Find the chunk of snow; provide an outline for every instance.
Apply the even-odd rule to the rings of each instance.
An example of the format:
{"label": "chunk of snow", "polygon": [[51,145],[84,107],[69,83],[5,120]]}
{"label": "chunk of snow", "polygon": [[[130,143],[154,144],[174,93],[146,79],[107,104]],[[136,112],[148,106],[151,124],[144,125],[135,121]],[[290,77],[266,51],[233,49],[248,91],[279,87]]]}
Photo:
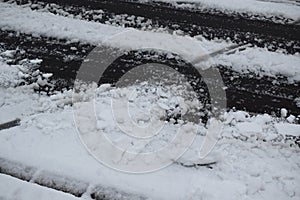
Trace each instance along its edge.
{"label": "chunk of snow", "polygon": [[47,79],[48,79],[53,76],[53,73],[45,73],[41,75],[43,76],[43,77]]}
{"label": "chunk of snow", "polygon": [[294,115],[290,115],[287,119],[287,120],[289,123],[293,123],[295,121],[296,117]]}
{"label": "chunk of snow", "polygon": [[287,117],[288,112],[287,109],[283,108],[281,110],[281,117],[283,118]]}
{"label": "chunk of snow", "polygon": [[279,123],[275,125],[276,128],[279,134],[284,135],[289,135],[299,137],[300,135],[300,125],[295,124]]}
{"label": "chunk of snow", "polygon": [[31,62],[29,63],[35,64],[39,64],[44,60],[40,59],[33,59],[29,61]]}
{"label": "chunk of snow", "polygon": [[1,56],[9,58],[13,58],[16,52],[16,50],[7,50],[1,53],[0,54]]}

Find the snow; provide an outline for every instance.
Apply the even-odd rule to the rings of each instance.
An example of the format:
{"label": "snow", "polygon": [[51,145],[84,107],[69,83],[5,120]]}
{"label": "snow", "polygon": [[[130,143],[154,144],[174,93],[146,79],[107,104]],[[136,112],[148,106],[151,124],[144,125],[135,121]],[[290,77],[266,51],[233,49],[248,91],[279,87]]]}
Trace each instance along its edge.
{"label": "snow", "polygon": [[[216,9],[230,14],[236,12],[241,13],[245,13],[258,14],[269,17],[272,16],[282,16],[292,19],[296,21],[300,19],[300,6],[299,2],[288,0],[157,0],[159,1],[177,3],[175,2],[196,3],[196,7],[204,9]],[[181,5],[176,5],[179,6]]]}
{"label": "snow", "polygon": [[0,25],[2,29],[12,29],[16,31],[25,32],[30,33],[38,31],[37,33],[43,35],[47,36],[51,36],[59,38],[78,39],[85,42],[90,41],[88,42],[97,43],[102,40],[111,35],[120,32],[120,29],[118,28],[106,25],[88,22],[84,22],[84,27],[82,27],[82,21],[63,17],[64,16],[57,16],[53,14],[49,13],[35,12],[28,8],[17,7],[11,4],[1,2],[0,5],[1,20]]}
{"label": "snow", "polygon": [[0,198],[4,200],[10,200],[14,199],[23,200],[31,200],[36,199],[51,200],[55,199],[56,200],[77,200],[80,198],[77,198],[69,194],[68,194],[51,189],[34,184],[23,181],[20,180],[6,175],[0,174]]}
{"label": "snow", "polygon": [[288,111],[284,108],[282,108],[281,111],[281,117],[287,117],[287,115]]}
{"label": "snow", "polygon": [[293,101],[295,101],[297,106],[300,107],[300,97],[298,98],[297,98]]}
{"label": "snow", "polygon": [[[33,11],[29,8],[23,8],[12,4],[0,3],[0,28],[5,29],[13,30],[26,33],[79,41],[86,42],[92,44],[105,44],[114,47],[129,49],[144,48],[153,48],[179,54],[185,59],[189,61],[195,60],[199,57],[233,44],[223,41],[208,41],[200,36],[194,38],[168,34],[164,33],[158,33],[141,31],[128,28],[115,27],[107,25],[59,16],[50,13],[44,12]],[[285,75],[291,82],[300,80],[300,59],[299,55],[286,55],[279,52],[271,52],[262,48],[252,48],[248,47],[243,51],[238,51],[233,54],[227,55],[220,55],[214,58],[210,63],[202,65],[200,64],[194,66],[202,67],[206,67],[212,63],[232,66],[234,70],[245,73],[252,72],[261,76],[266,75],[270,76],[281,75]]]}
{"label": "snow", "polygon": [[29,61],[33,64],[39,64],[44,60],[40,59],[34,59]]}
{"label": "snow", "polygon": [[279,134],[285,133],[283,134],[288,135],[299,137],[300,136],[300,132],[299,125],[291,124],[278,123],[277,125],[276,123],[276,128]]}
{"label": "snow", "polygon": [[295,122],[296,117],[294,115],[290,115],[287,119],[288,122],[291,123]]}
{"label": "snow", "polygon": [[[290,136],[300,137],[300,125],[294,123],[293,117],[283,110],[281,118],[275,118],[267,114],[253,115],[243,111],[225,111],[218,121],[222,126],[218,142],[206,158],[200,160],[201,147],[210,127],[181,120],[177,124],[164,122],[164,131],[145,141],[130,137],[122,132],[122,120],[115,116],[111,107],[111,100],[121,100],[128,95],[131,119],[142,128],[151,123],[151,116],[157,124],[167,109],[175,109],[177,103],[182,110],[191,110],[199,104],[179,96],[184,95],[178,87],[164,89],[153,87],[147,83],[125,88],[115,88],[105,84],[98,88],[93,85],[87,85],[79,94],[70,89],[48,96],[42,93],[36,93],[32,90],[52,75],[35,71],[38,83],[15,87],[28,72],[25,65],[8,65],[1,59],[0,66],[0,124],[17,118],[21,118],[21,125],[10,129],[1,130],[0,139],[0,167],[8,167],[13,174],[19,174],[22,167],[15,167],[10,163],[19,163],[32,169],[36,170],[30,182],[25,182],[0,173],[0,198],[9,199],[34,199],[38,198],[53,199],[79,199],[68,194],[34,184],[36,182],[50,185],[57,180],[60,184],[67,183],[74,189],[87,189],[81,199],[89,198],[92,188],[112,188],[109,195],[114,195],[116,191],[125,191],[138,197],[146,197],[150,199],[205,199],[210,200],[225,199],[299,199],[300,173],[300,149],[290,140]],[[228,45],[228,43],[214,41],[210,42],[200,38],[181,37],[162,33],[147,33],[140,31],[133,31],[113,41],[106,41],[108,37],[125,29],[37,12],[0,2],[0,27],[60,38],[75,39],[93,44],[104,43],[127,48],[154,47],[176,51],[193,59],[201,51],[192,45],[198,44],[210,52]],[[152,152],[169,144],[176,131],[181,128],[186,132],[196,132],[195,139],[181,158],[153,172],[136,174],[122,172],[97,161],[82,142],[82,135],[78,135],[78,129],[85,131],[85,141],[96,150],[101,150],[95,139],[99,132],[104,133],[115,144],[124,149],[137,152]],[[260,48],[249,48],[243,53],[237,53],[236,57],[220,57],[219,62],[231,63],[234,68],[252,66],[248,70],[262,69],[268,74],[284,73],[292,79],[299,77],[299,67],[291,68],[291,66],[300,66],[296,63],[299,57],[272,53]],[[94,105],[94,119],[89,118],[88,110],[82,110],[86,104]],[[13,57],[13,50],[3,52],[2,56],[8,59]],[[74,113],[84,124],[75,124]],[[210,168],[196,165],[211,163]],[[38,64],[41,60],[32,60],[31,64]],[[73,184],[70,180],[77,180],[77,184]],[[194,163],[195,167],[185,167]],[[290,70],[280,71],[283,67]],[[174,44],[169,48],[166,44]],[[113,158],[114,154],[106,154]],[[266,56],[270,59],[261,59]],[[90,122],[95,122],[92,127]]]}
{"label": "snow", "polygon": [[13,58],[15,53],[15,50],[6,50],[6,51],[1,53],[0,55],[4,57],[11,58]]}
{"label": "snow", "polygon": [[[29,85],[15,88],[0,88],[0,97],[3,104],[0,108],[0,115],[2,121],[17,117],[22,118],[21,126],[1,131],[0,138],[0,158],[24,164],[38,169],[39,173],[35,175],[35,180],[42,180],[53,177],[68,177],[83,182],[89,183],[91,187],[101,186],[114,188],[118,190],[152,199],[275,199],[299,199],[300,195],[298,190],[300,181],[299,170],[299,148],[284,142],[285,135],[300,135],[300,126],[276,119],[268,115],[257,115],[253,116],[243,111],[228,112],[224,114],[222,121],[223,127],[221,136],[219,141],[211,153],[203,161],[198,157],[199,149],[207,130],[204,126],[199,126],[198,134],[195,141],[186,153],[178,161],[185,164],[215,162],[211,169],[205,167],[191,168],[184,167],[176,163],[152,173],[138,174],[125,173],[106,167],[93,158],[81,143],[76,130],[73,117],[73,110],[82,104],[93,101],[95,91],[93,87],[87,90],[83,97],[74,99],[77,106],[72,107],[68,104],[72,101],[73,91],[67,91],[50,96],[35,94]],[[96,111],[101,127],[91,127],[90,131],[96,133],[100,130],[105,130],[112,140],[125,140],[125,136],[120,135],[120,129],[116,125],[109,107],[112,94],[126,94],[129,88],[117,89],[105,85],[99,88],[100,93],[96,101]],[[15,182],[2,176],[0,180],[0,184],[12,184],[13,189]],[[14,191],[24,192],[22,188],[28,185],[16,180],[18,186]],[[168,124],[169,128],[166,134],[171,134],[173,129],[179,127]],[[132,150],[144,148],[144,145],[133,145]],[[163,145],[158,138],[153,148]],[[151,106],[151,97],[148,102],[144,100],[139,102]],[[37,189],[31,188],[29,195],[35,195]],[[14,194],[5,191],[3,195],[12,196]],[[133,106],[133,113],[139,112]],[[81,117],[85,117],[83,112]],[[87,190],[85,196],[89,194]]]}
{"label": "snow", "polygon": [[51,73],[46,73],[42,75],[44,78],[48,79],[54,75]]}
{"label": "snow", "polygon": [[273,77],[280,75],[284,75],[291,81],[300,81],[300,55],[287,55],[281,54],[277,52],[269,52],[262,48],[253,47],[255,48],[248,48],[244,51],[237,52],[233,54],[227,55],[222,55],[218,56],[215,62],[218,64],[224,64],[222,65],[232,66],[233,69],[239,72],[246,72],[248,71],[253,72],[258,75],[267,75]]}
{"label": "snow", "polygon": [[21,73],[17,67],[13,65],[9,65],[4,63],[0,61],[0,66],[1,71],[0,76],[0,85],[5,87],[9,87],[15,85],[16,83],[16,81],[19,75],[19,73]]}

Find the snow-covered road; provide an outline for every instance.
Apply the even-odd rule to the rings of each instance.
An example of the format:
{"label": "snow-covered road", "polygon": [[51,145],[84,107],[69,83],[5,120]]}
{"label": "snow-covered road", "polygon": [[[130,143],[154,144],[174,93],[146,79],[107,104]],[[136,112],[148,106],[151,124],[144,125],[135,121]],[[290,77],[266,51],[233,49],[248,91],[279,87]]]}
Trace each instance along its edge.
{"label": "snow-covered road", "polygon": [[[220,135],[209,136],[210,121],[207,125],[174,118],[165,119],[171,109],[175,114],[183,114],[188,111],[197,111],[199,105],[196,98],[192,101],[187,97],[183,85],[153,85],[144,81],[132,86],[117,88],[107,84],[97,87],[93,84],[83,84],[82,91],[74,94],[74,89],[65,89],[48,94],[34,91],[41,85],[53,84],[50,81],[52,74],[44,74],[38,70],[32,71],[32,67],[40,64],[43,60],[35,58],[26,58],[16,64],[13,60],[17,49],[1,49],[0,56],[0,124],[19,118],[21,125],[0,131],[0,199],[67,199],[84,199],[88,200],[100,198],[125,199],[193,199],[197,200],[270,199],[278,200],[287,199],[300,199],[300,150],[299,145],[300,133],[299,116],[293,116],[285,108],[281,108],[281,116],[277,117],[266,114],[255,114],[237,110],[222,111],[218,121],[221,125]],[[34,11],[27,6],[18,5],[0,2],[0,28],[4,31],[9,30],[27,34],[37,38],[42,36],[64,39],[68,42],[80,42],[92,45],[102,44],[123,49],[156,48],[178,53],[188,60],[195,60],[204,51],[210,53],[233,44],[232,42],[217,39],[209,41],[200,35],[195,37],[181,36],[175,33],[171,35],[164,31],[143,31],[129,28],[117,27],[84,20],[69,16],[65,17],[40,10]],[[115,155],[97,143],[97,136],[103,135],[124,152],[152,153],[166,147],[176,134],[178,129],[182,129],[187,135],[192,133],[195,139],[178,160],[169,160],[170,163],[147,173],[125,173],[119,168],[108,167],[108,163],[99,162],[91,153],[91,149],[103,153],[114,161]],[[257,75],[270,77],[285,76],[290,84],[300,82],[300,54],[289,55],[279,51],[271,52],[264,48],[246,46],[244,50],[225,55],[218,55],[214,61],[218,65],[228,65],[241,74],[253,73]],[[112,108],[112,100],[128,100],[128,114],[133,122],[141,127],[150,124],[149,131],[162,122],[163,128],[150,138],[137,138],[123,133],[131,128],[115,115],[114,111],[124,111],[122,105]],[[281,15],[283,11],[285,16],[297,20],[299,7],[284,3],[284,8],[278,11],[276,6],[270,8],[262,7],[258,12]],[[199,156],[200,148],[207,137],[209,142],[217,139],[217,143],[209,154],[202,160]],[[230,4],[232,9],[243,9],[255,0],[248,0],[243,3]],[[24,80],[35,73],[36,81],[24,85]],[[93,110],[84,110],[86,104],[94,105]],[[256,0],[254,6],[247,9],[254,9],[263,2]],[[123,156],[113,164],[117,165],[123,160]],[[201,0],[201,3],[211,3],[211,1]],[[300,99],[295,99],[300,108]],[[153,117],[157,124],[151,124]],[[179,148],[182,143],[175,143]],[[221,6],[223,1],[217,1]]]}

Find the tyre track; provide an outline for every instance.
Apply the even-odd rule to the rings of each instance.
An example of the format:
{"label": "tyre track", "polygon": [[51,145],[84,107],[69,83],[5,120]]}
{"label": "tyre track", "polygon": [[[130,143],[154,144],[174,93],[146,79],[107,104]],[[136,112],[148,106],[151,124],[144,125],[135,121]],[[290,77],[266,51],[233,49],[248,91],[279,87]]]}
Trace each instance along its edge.
{"label": "tyre track", "polygon": [[[288,83],[285,77],[278,77],[277,79],[270,77],[258,77],[254,74],[241,74],[231,69],[231,66],[218,66],[225,85],[227,87],[226,91],[227,97],[228,108],[233,108],[250,111],[256,113],[267,113],[280,115],[280,109],[284,107],[292,114],[299,115],[300,109],[293,100],[300,95],[299,86],[299,82],[292,84]],[[91,52],[94,46],[77,42],[71,43],[64,40],[58,40],[54,38],[36,37],[26,34],[17,34],[12,31],[0,31],[0,44],[2,49],[19,49],[19,52],[24,52],[16,55],[12,64],[16,63],[25,58],[29,58],[33,59],[38,58],[43,60],[39,68],[42,72],[54,74],[55,84],[55,90],[60,90],[64,88],[72,88],[76,73],[85,57]],[[149,61],[148,57],[142,58],[142,60],[135,59],[130,56],[124,59],[121,59],[119,65],[129,64],[134,65]],[[185,65],[184,61],[176,60],[172,63],[180,66]],[[166,64],[171,63],[165,57]],[[154,55],[154,58],[149,58],[153,61],[157,59]],[[75,46],[76,50],[71,49]],[[158,63],[162,60],[156,60]],[[160,56],[160,59],[164,57]]]}

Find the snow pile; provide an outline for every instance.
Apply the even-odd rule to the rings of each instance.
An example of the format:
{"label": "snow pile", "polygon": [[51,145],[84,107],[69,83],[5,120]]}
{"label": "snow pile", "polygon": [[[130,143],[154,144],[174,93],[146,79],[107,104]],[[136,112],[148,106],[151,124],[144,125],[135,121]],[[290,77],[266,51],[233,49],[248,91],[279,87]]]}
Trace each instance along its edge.
{"label": "snow pile", "polygon": [[[11,61],[4,58],[6,57],[0,57],[0,68],[1,72],[0,77],[0,86],[3,87],[9,88],[10,87],[22,85],[26,85],[30,84],[31,87],[38,91],[42,90],[43,88],[43,91],[48,91],[52,90],[54,86],[51,82],[51,77],[54,75],[51,73],[43,73],[39,71],[41,70],[36,69],[42,61],[43,60],[37,59],[31,59],[33,60],[25,59],[21,60],[18,64],[6,64],[10,62]],[[7,54],[10,50],[1,53],[0,56]]]}
{"label": "snow pile", "polygon": [[[198,116],[196,113],[201,106],[200,102],[193,100],[192,102],[190,97],[184,94],[185,90],[184,87],[177,86],[163,87],[152,86],[143,82],[141,86],[134,86],[126,88],[112,88],[105,92],[100,92],[96,90],[95,107],[95,112],[97,119],[97,123],[96,130],[91,130],[90,126],[88,130],[91,135],[95,134],[100,130],[114,143],[123,145],[119,147],[129,151],[148,152],[152,152],[169,143],[174,137],[178,128],[190,126],[196,129],[198,125],[185,120],[183,116],[188,114]],[[154,133],[154,136],[147,139],[134,138],[127,134],[124,134],[124,131],[128,133],[133,130],[134,126],[144,128],[144,132]],[[121,118],[120,113],[124,108],[119,106],[124,99],[127,103],[129,99],[128,106],[128,118],[134,122],[130,123],[127,118]],[[84,111],[79,111],[81,119],[84,118]],[[110,107],[111,101],[117,106]],[[80,106],[75,104],[75,109],[80,108]],[[99,91],[103,91],[101,86]],[[168,119],[170,123],[164,121]],[[86,120],[90,120],[88,117]]]}
{"label": "snow pile", "polygon": [[[295,121],[290,119],[295,119],[295,116],[291,115],[287,117],[281,119],[277,119],[270,116],[266,114],[262,115],[250,116],[247,112],[239,111],[234,112],[232,111],[224,114],[224,127],[223,131],[222,136],[226,138],[235,138],[247,141],[247,140],[254,141],[258,140],[266,142],[271,142],[272,144],[285,143],[295,145],[295,141],[299,146],[300,132],[299,125],[293,124]],[[294,141],[288,141],[292,136]]]}

